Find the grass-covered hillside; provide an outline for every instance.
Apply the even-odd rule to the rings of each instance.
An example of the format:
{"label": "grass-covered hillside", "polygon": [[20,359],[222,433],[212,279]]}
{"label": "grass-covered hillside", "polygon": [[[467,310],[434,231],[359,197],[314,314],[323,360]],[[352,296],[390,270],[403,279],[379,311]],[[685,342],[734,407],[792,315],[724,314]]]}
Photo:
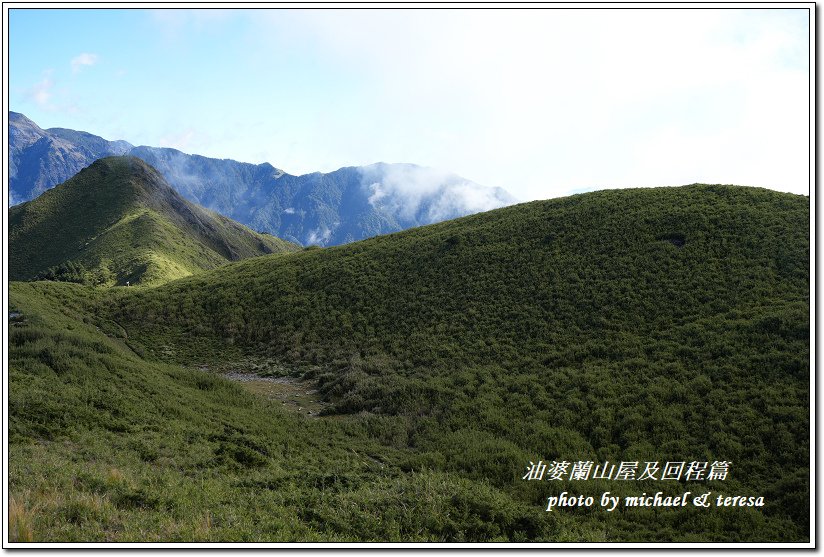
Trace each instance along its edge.
{"label": "grass-covered hillside", "polygon": [[[96,289],[45,283],[11,285],[11,301],[21,323],[10,328],[12,495],[35,537],[259,539],[545,541],[800,541],[809,540],[809,199],[753,188],[696,185],[681,188],[608,191],[516,206],[348,245],[238,262],[150,289]],[[729,461],[731,474],[725,481],[523,481],[526,464],[539,461]],[[764,508],[634,508],[608,513],[597,507],[545,513],[546,497],[564,492],[595,496],[693,492],[766,497]],[[293,412],[288,402],[249,393],[214,372],[244,372],[309,386],[321,400],[321,416]],[[60,491],[71,483],[80,509]]]}
{"label": "grass-covered hillside", "polygon": [[153,168],[135,157],[110,157],[97,161],[69,180],[31,201],[11,208],[9,212],[10,276],[13,280],[51,279],[98,284],[157,284],[216,267],[227,262],[258,255],[297,250],[297,246],[269,235],[256,233],[237,223],[190,203],[179,196]]}
{"label": "grass-covered hillside", "polygon": [[604,537],[600,527],[578,524],[574,517],[546,516],[534,504],[541,496],[536,486],[514,485],[515,494],[432,465],[438,456],[392,446],[385,438],[398,428],[385,418],[375,417],[354,420],[318,419],[274,400],[252,394],[239,385],[212,373],[149,361],[132,350],[124,328],[85,309],[107,291],[68,283],[39,282],[11,284],[12,317],[9,329],[9,541],[14,542],[168,542],[217,541],[233,542],[358,541],[414,540],[421,541],[477,541],[578,540]]}

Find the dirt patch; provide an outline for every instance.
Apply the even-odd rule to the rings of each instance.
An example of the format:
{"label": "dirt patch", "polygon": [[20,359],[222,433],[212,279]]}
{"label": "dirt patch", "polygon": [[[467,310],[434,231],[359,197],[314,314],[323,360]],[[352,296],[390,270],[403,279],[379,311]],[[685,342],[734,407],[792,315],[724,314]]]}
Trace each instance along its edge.
{"label": "dirt patch", "polygon": [[224,374],[228,379],[239,382],[245,389],[257,395],[265,397],[270,400],[280,401],[284,408],[311,417],[318,417],[320,412],[329,405],[322,400],[313,382],[291,377],[262,377],[251,373],[229,372]]}

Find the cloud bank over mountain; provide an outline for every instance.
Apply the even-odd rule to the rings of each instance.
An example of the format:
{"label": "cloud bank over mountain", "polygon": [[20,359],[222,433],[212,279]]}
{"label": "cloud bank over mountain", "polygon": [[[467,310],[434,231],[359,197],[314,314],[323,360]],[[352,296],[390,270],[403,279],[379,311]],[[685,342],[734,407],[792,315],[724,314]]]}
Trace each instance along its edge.
{"label": "cloud bank over mountain", "polygon": [[486,211],[514,203],[515,199],[502,189],[485,187],[456,175],[441,170],[409,164],[398,164],[390,165],[379,163],[361,168],[363,182],[369,194],[368,202],[373,206],[410,220],[420,219],[436,222],[468,214]]}

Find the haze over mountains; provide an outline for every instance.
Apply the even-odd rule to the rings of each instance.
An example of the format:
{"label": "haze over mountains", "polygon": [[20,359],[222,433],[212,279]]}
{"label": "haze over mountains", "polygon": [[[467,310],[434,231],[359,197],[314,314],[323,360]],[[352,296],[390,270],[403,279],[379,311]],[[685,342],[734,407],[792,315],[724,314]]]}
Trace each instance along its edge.
{"label": "haze over mountains", "polygon": [[158,170],[183,197],[259,231],[302,244],[335,245],[514,204],[516,200],[503,189],[486,187],[455,175],[416,165],[379,163],[361,167],[347,167],[328,173],[314,173],[295,177],[267,163],[253,164],[186,154],[175,149],[142,146],[136,147],[124,141],[109,141],[86,132],[57,128],[43,129],[21,114],[9,111],[9,155],[10,204],[15,205],[34,198],[50,188],[68,179],[99,158],[126,154],[140,158]]}

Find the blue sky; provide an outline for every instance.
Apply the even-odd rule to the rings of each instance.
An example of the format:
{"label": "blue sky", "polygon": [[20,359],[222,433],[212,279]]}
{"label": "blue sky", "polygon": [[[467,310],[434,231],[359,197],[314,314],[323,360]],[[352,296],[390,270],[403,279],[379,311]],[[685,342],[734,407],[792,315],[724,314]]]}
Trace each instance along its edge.
{"label": "blue sky", "polygon": [[270,164],[296,174],[378,162],[412,162],[454,172],[482,184],[503,187],[522,200],[550,198],[579,191],[617,187],[675,185],[697,182],[744,184],[809,194],[809,17],[807,9],[760,10],[194,10],[14,9],[9,10],[9,106],[44,127],[68,127],[139,145],[167,146],[207,156]]}

